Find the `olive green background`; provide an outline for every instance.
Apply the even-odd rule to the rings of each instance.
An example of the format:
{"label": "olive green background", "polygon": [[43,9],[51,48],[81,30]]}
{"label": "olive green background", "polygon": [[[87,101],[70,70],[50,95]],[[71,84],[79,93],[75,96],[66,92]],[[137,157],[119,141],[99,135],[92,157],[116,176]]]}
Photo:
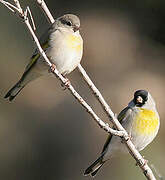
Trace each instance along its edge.
{"label": "olive green background", "polygon": [[[20,77],[35,47],[30,35],[25,25],[0,3],[0,179],[7,180],[90,180],[90,177],[84,177],[83,172],[88,165],[97,158],[108,135],[101,129],[100,129],[86,111],[80,106],[67,90],[63,91],[59,81],[55,78],[49,77],[43,77],[29,84],[13,102],[9,102],[2,98],[8,90]],[[84,41],[84,52],[82,64],[115,113],[119,113],[127,104],[132,99],[134,91],[138,89],[145,89],[149,91],[155,99],[161,119],[161,127],[158,135],[154,141],[142,152],[145,158],[149,160],[149,164],[153,164],[160,173],[165,176],[164,170],[165,152],[164,134],[165,126],[164,120],[165,114],[164,108],[165,104],[164,96],[165,88],[165,15],[165,2],[162,0],[153,1],[155,0],[97,0],[93,1],[79,0],[60,0],[56,1],[46,0],[47,5],[55,18],[66,13],[73,13],[78,15],[81,20],[81,31]],[[130,180],[134,179],[139,180],[145,179],[139,168],[135,166],[135,161],[128,155],[121,155],[108,162],[95,178],[97,180]],[[88,88],[77,70],[67,76],[71,81],[76,89],[87,101],[105,122],[109,122],[96,99]],[[25,1],[21,0],[23,7],[29,5],[32,11],[37,28],[36,34],[40,36],[49,25],[46,19],[37,5],[33,0]]]}

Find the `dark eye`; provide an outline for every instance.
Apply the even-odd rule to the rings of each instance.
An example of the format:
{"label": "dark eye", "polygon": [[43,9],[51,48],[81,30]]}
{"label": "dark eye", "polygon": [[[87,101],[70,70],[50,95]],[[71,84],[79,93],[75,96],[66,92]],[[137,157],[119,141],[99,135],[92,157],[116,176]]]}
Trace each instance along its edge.
{"label": "dark eye", "polygon": [[72,26],[72,23],[70,21],[66,21],[66,23],[68,26]]}

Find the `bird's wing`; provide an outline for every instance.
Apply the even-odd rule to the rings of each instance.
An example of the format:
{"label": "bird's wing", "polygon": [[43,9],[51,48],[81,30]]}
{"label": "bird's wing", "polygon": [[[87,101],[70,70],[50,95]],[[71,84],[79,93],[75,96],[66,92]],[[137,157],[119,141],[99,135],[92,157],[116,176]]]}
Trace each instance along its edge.
{"label": "bird's wing", "polygon": [[125,119],[127,119],[130,114],[132,111],[132,109],[128,106],[122,110],[119,114],[117,118],[118,118],[119,122],[122,124],[123,123]]}
{"label": "bird's wing", "polygon": [[[121,124],[125,121],[124,120],[128,118],[129,115],[130,117],[130,111],[132,111],[130,107],[128,106],[122,110],[119,114],[117,118],[118,118],[118,119]],[[112,138],[112,135],[110,134],[107,139],[104,145],[102,152],[103,154],[105,152]],[[115,127],[112,128],[115,129]]]}
{"label": "bird's wing", "polygon": [[[40,38],[39,41],[43,50],[45,51],[49,46],[49,38],[51,33],[56,30],[55,25],[55,23],[53,23],[45,32]],[[25,70],[25,74],[35,65],[40,56],[39,51],[38,53],[38,49],[36,49],[31,58],[31,60],[27,66],[26,66]]]}

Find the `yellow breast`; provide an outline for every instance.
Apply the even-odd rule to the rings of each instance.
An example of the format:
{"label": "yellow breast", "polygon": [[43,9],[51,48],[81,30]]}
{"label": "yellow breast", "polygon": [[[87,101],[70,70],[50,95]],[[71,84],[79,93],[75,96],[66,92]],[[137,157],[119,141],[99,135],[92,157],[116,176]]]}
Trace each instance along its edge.
{"label": "yellow breast", "polygon": [[72,35],[67,35],[67,46],[72,50],[78,51],[76,52],[82,51],[82,47],[83,45],[81,36],[79,36],[71,34]]}
{"label": "yellow breast", "polygon": [[143,135],[147,135],[152,134],[156,132],[159,125],[159,118],[158,116],[154,111],[141,108],[140,107],[140,111],[137,116],[133,125],[134,126],[133,130],[134,130],[140,134]]}

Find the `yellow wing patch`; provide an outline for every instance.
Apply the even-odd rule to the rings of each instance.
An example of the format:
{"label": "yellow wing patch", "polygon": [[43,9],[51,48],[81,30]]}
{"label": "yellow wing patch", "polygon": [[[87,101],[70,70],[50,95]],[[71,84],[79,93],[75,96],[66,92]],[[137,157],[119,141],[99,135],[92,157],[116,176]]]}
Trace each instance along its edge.
{"label": "yellow wing patch", "polygon": [[72,35],[73,34],[67,36],[67,43],[68,47],[72,49],[77,51],[81,51],[82,49],[82,40],[80,36]]}
{"label": "yellow wing patch", "polygon": [[[28,69],[31,68],[36,61],[37,61],[40,56],[40,55],[36,49],[36,53],[31,57],[31,60],[29,64],[27,65],[26,70],[30,70]],[[43,46],[41,46],[43,50],[47,49],[49,46],[48,41],[43,44],[41,45]]]}
{"label": "yellow wing patch", "polygon": [[140,111],[137,116],[135,122],[133,126],[134,126],[135,131],[142,135],[148,135],[153,133],[157,130],[159,123],[159,119],[156,113],[151,110],[147,110],[147,109],[140,108]]}
{"label": "yellow wing patch", "polygon": [[27,72],[29,69],[29,67],[30,69],[40,56],[40,54],[35,54],[37,55],[32,56],[30,63],[27,65],[26,70]]}
{"label": "yellow wing patch", "polygon": [[47,49],[49,46],[48,40],[47,43],[46,41],[43,45],[42,43],[42,46],[41,46],[43,50]]}

